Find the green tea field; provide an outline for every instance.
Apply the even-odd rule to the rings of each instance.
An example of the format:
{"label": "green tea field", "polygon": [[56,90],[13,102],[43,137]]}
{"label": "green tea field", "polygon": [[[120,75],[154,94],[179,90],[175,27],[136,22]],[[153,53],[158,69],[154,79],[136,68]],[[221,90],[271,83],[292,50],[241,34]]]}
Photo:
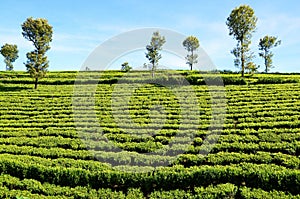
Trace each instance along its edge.
{"label": "green tea field", "polygon": [[[41,79],[37,90],[33,89],[33,81],[29,74],[22,72],[0,72],[0,198],[28,198],[33,199],[58,198],[156,199],[160,198],[179,199],[223,199],[271,199],[300,198],[300,75],[286,74],[256,74],[251,77],[241,78],[239,74],[222,74],[225,100],[211,100],[211,93],[219,89],[213,84],[210,91],[199,73],[185,71],[176,71],[180,75],[184,76],[192,85],[184,87],[175,94],[166,86],[155,84],[149,84],[144,80],[149,72],[136,72],[122,84],[117,83],[125,72],[115,71],[102,72],[100,80],[93,77],[93,72],[85,72],[91,79],[81,82],[83,92],[86,85],[98,83],[94,98],[93,111],[89,111],[84,105],[74,107],[74,83],[78,72],[48,72],[46,78]],[[186,106],[179,101],[186,96],[188,88],[192,89],[197,102],[194,107]],[[223,118],[216,129],[210,128],[212,117]],[[183,154],[181,146],[190,138],[185,135],[194,135]],[[213,115],[213,108],[221,108],[223,103],[225,109]],[[184,109],[189,110],[188,119],[183,121]],[[176,146],[170,148],[169,143],[176,138]],[[171,77],[164,77],[161,82],[169,82]],[[90,114],[95,112],[97,121]],[[204,74],[211,79],[215,75]],[[116,92],[117,86],[124,91]],[[161,154],[152,153],[161,149]],[[124,103],[124,99],[129,99],[128,104]],[[126,117],[130,119],[131,123],[126,122]],[[174,159],[171,154],[178,154]],[[80,99],[87,97],[83,95]]]}

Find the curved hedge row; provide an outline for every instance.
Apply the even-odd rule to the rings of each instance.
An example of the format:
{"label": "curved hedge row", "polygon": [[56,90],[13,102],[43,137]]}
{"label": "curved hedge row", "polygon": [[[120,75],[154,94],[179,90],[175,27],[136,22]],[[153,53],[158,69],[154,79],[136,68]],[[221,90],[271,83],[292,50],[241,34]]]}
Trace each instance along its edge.
{"label": "curved hedge row", "polygon": [[300,171],[274,165],[270,164],[264,164],[258,165],[246,163],[236,165],[220,166],[207,166],[184,168],[179,166],[167,168],[160,168],[151,173],[129,173],[123,171],[113,170],[91,171],[78,168],[48,167],[38,164],[29,164],[25,162],[2,157],[0,164],[0,173],[12,175],[21,179],[27,178],[58,185],[74,187],[79,186],[88,186],[94,189],[105,188],[109,188],[119,190],[127,190],[131,188],[140,188],[144,192],[148,193],[154,190],[190,189],[191,187],[209,186],[213,181],[213,184],[231,183],[239,186],[244,184],[248,187],[256,188],[260,188],[266,191],[276,190],[281,191],[285,191],[295,195],[299,194],[300,186]]}

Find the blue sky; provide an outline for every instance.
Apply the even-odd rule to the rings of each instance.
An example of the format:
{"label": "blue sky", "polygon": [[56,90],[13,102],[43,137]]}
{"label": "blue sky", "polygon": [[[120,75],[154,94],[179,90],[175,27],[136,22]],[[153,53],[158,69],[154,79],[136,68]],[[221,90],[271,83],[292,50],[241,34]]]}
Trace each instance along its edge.
{"label": "blue sky", "polygon": [[[135,0],[86,1],[82,0],[29,0],[23,1],[12,0],[1,2],[0,23],[0,45],[7,43],[18,44],[20,58],[15,63],[15,70],[25,70],[26,52],[33,49],[32,44],[24,39],[21,34],[21,25],[28,17],[41,18],[46,18],[53,27],[54,33],[51,48],[47,53],[50,63],[49,70],[79,70],[88,56],[98,45],[114,36],[133,29],[148,27],[156,27],[174,30],[186,35],[195,35],[199,39],[201,47],[206,51],[218,69],[238,70],[233,66],[233,57],[230,53],[236,42],[229,34],[225,22],[232,9],[242,4],[248,4],[253,8],[258,19],[257,29],[253,36],[251,48],[257,54],[258,50],[257,45],[260,38],[266,35],[278,36],[282,41],[281,45],[273,50],[275,55],[273,72],[300,72],[300,2],[296,0],[289,0],[285,1],[279,0],[261,0],[257,1],[221,0],[207,1],[201,0],[171,1],[153,0],[149,1]],[[117,65],[126,59],[134,66],[146,61],[144,57],[144,51],[121,58]],[[162,62],[174,62],[188,69],[183,60],[166,55]],[[257,56],[254,61],[259,65],[263,65],[262,59]],[[0,70],[4,70],[5,66],[1,55]],[[258,70],[262,71],[263,67]]]}

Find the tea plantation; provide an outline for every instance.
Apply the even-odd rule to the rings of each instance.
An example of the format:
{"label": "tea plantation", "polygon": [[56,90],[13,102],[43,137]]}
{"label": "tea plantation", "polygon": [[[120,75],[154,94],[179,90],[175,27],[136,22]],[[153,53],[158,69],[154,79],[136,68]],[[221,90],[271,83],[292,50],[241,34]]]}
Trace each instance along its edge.
{"label": "tea plantation", "polygon": [[[300,74],[257,74],[243,79],[237,74],[221,74],[225,87],[205,84],[210,80],[216,80],[217,74],[202,74],[186,71],[176,71],[177,76],[162,76],[158,74],[153,84],[147,71],[132,72],[132,76],[120,82],[124,73],[119,71],[103,71],[98,79],[99,72],[85,72],[87,79],[78,81],[76,85],[83,92],[77,93],[74,85],[78,72],[49,72],[46,78],[42,79],[37,90],[33,89],[33,81],[26,72],[0,72],[0,198],[111,198],[120,199],[164,198],[177,199],[216,198],[269,199],[300,198]],[[191,89],[197,102],[192,108],[181,101],[187,98]],[[82,94],[92,84],[97,84],[94,95],[89,96]],[[192,85],[179,86],[171,83],[175,81],[179,81],[182,76]],[[212,99],[213,94],[223,90],[224,97]],[[184,118],[184,109],[188,110],[188,119]],[[216,120],[214,128],[211,128],[212,120]],[[182,153],[185,142],[189,144]],[[85,105],[92,102],[91,109]],[[176,139],[174,146],[169,145]],[[133,123],[127,123],[127,118]]]}

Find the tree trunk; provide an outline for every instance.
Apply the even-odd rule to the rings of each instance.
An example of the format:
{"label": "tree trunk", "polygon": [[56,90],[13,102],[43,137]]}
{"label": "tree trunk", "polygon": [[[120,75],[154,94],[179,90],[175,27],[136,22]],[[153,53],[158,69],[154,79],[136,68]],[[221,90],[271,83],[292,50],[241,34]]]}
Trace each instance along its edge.
{"label": "tree trunk", "polygon": [[193,61],[193,49],[191,52],[192,60],[191,58],[192,62],[191,61],[190,65],[192,71]]}
{"label": "tree trunk", "polygon": [[33,88],[37,89],[38,85],[38,78],[35,78],[35,87]]}
{"label": "tree trunk", "polygon": [[265,56],[264,54],[265,64],[265,72],[268,73],[267,59],[266,55],[267,53],[265,49]]}
{"label": "tree trunk", "polygon": [[244,72],[245,68],[244,61],[245,63],[244,56],[243,52],[242,51],[241,60],[241,69],[242,77],[244,77]]}
{"label": "tree trunk", "polygon": [[154,63],[152,66],[152,72],[151,70],[152,74],[152,78],[154,78]]}
{"label": "tree trunk", "polygon": [[244,77],[245,63],[244,64],[245,61],[244,56],[244,52],[243,39],[241,42],[241,69],[242,77]]}

